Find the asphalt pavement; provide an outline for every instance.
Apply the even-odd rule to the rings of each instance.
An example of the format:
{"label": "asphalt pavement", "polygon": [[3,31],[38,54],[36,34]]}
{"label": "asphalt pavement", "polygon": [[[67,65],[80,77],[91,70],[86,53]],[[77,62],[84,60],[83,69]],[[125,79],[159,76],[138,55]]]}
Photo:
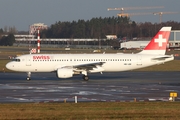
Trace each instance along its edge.
{"label": "asphalt pavement", "polygon": [[[89,74],[90,80],[88,81],[83,81],[81,75],[75,76],[73,78],[65,79],[61,79],[57,78],[55,73],[32,73],[32,81],[26,81],[26,73],[0,73],[0,103],[7,103],[11,102],[15,103],[28,102],[74,102],[76,95],[79,102],[103,102],[110,101],[114,102],[135,101],[133,100],[140,101],[168,101],[170,92],[175,92],[179,93],[180,89],[180,72],[137,72],[131,71],[129,72],[105,73],[102,74],[98,73],[93,74]],[[180,99],[178,96],[176,100]]]}

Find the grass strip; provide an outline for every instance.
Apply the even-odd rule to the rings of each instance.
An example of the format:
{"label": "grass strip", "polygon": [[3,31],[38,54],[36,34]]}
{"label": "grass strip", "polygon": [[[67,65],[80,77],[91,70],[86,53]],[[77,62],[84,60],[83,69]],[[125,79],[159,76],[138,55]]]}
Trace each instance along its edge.
{"label": "grass strip", "polygon": [[97,102],[91,103],[76,103],[78,104],[72,103],[38,103],[40,104],[34,103],[2,104],[0,104],[0,119],[54,119],[68,119],[79,120],[84,119],[88,120],[97,119],[101,119],[105,120],[112,119],[132,119],[139,120],[150,119],[148,120],[155,119],[162,120],[166,119],[171,120],[176,120],[180,119],[180,103],[178,102]]}

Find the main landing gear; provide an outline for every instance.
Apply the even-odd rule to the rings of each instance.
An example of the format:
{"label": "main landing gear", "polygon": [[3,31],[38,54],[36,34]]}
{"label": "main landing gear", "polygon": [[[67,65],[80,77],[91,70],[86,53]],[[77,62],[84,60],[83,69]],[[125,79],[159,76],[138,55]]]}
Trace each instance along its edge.
{"label": "main landing gear", "polygon": [[31,72],[27,72],[27,81],[30,81],[31,79]]}
{"label": "main landing gear", "polygon": [[82,72],[83,76],[83,80],[88,81],[89,79],[88,74],[87,76],[87,71],[84,71]]}
{"label": "main landing gear", "polygon": [[89,79],[90,78],[86,75],[83,75],[83,80],[88,81]]}

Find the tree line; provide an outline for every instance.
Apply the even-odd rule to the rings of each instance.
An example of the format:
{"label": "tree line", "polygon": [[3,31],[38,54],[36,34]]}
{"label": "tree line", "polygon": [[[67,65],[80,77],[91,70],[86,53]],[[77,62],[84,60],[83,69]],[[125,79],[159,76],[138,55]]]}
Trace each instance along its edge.
{"label": "tree line", "polygon": [[[106,35],[116,35],[120,39],[124,38],[129,39],[135,38],[152,37],[164,26],[172,26],[173,31],[174,30],[180,30],[180,22],[173,21],[169,21],[161,23],[153,23],[149,22],[139,23],[133,21],[128,17],[106,17],[104,18],[101,17],[97,18],[93,18],[89,20],[85,21],[86,20],[81,20],[69,22],[69,21],[62,22],[60,21],[53,24],[46,30],[42,30],[41,33],[41,38],[91,38],[95,38],[102,39],[106,38]],[[13,34],[22,33],[29,33],[27,32],[18,32],[15,27],[5,27],[4,30],[0,28],[0,35],[2,35],[0,38],[0,45],[6,45],[12,46],[15,41],[15,39]],[[105,41],[109,43],[103,43],[106,44],[110,44],[109,41]],[[3,35],[6,34],[10,34],[6,36]],[[116,42],[113,44],[117,44]]]}
{"label": "tree line", "polygon": [[3,46],[12,46],[15,41],[15,39],[14,34],[10,33],[9,35],[5,36],[3,36],[0,40],[0,45]]}
{"label": "tree line", "polygon": [[15,34],[19,33],[18,32],[14,26],[13,27],[9,27],[5,26],[3,30],[1,27],[0,32],[0,46],[12,46],[15,41],[14,33]]}
{"label": "tree line", "polygon": [[57,23],[51,25],[47,30],[43,30],[41,33],[41,37],[46,38],[97,38],[101,39],[106,38],[106,35],[117,35],[118,38],[122,38],[125,37],[131,39],[137,37],[151,37],[155,35],[160,29],[161,27],[166,26],[173,26],[171,27],[175,30],[179,30],[180,28],[180,22],[171,21],[160,23],[150,23],[152,22],[136,23],[135,21],[131,21],[129,17],[107,17],[103,18],[99,17],[100,18],[93,18],[90,20],[84,21],[86,20],[81,20],[69,22],[60,22],[62,21],[56,22]]}

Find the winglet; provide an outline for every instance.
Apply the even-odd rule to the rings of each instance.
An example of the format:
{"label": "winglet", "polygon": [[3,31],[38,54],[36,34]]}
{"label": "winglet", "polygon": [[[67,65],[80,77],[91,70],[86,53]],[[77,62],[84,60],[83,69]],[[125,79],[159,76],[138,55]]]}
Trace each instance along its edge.
{"label": "winglet", "polygon": [[165,54],[168,42],[171,29],[171,27],[163,27],[153,38],[149,43],[144,49],[143,51],[138,54],[159,54],[163,55]]}

